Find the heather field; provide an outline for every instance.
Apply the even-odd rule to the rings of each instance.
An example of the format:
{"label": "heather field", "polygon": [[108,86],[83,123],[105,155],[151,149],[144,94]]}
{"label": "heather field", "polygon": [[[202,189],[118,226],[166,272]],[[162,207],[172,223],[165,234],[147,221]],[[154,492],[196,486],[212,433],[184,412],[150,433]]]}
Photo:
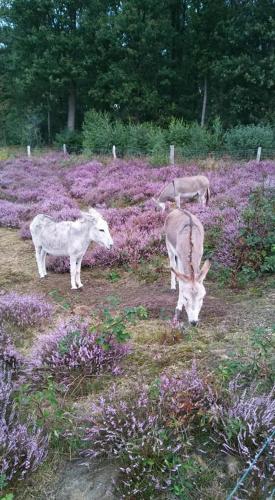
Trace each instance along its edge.
{"label": "heather field", "polygon": [[[0,162],[0,493],[4,499],[84,499],[225,499],[274,429],[274,280],[274,205],[275,161],[241,163],[205,161],[173,166],[153,166],[143,160],[101,160],[50,153],[36,158],[13,158]],[[186,206],[203,222],[205,230],[204,257],[212,259],[212,266],[206,281],[207,292],[197,328],[189,327],[183,310],[184,329],[178,330],[171,322],[178,294],[169,289],[170,277],[162,228],[165,217],[151,199],[175,176],[205,174],[210,179],[211,199],[207,208],[192,202]],[[82,211],[91,206],[99,210],[108,222],[114,243],[111,251],[92,244],[83,259],[82,278],[84,289],[71,291],[68,258],[48,257],[49,273],[46,279],[39,279],[29,229],[30,220],[38,213],[50,215],[59,221],[77,219]],[[234,498],[272,499],[274,441],[272,439]]]}

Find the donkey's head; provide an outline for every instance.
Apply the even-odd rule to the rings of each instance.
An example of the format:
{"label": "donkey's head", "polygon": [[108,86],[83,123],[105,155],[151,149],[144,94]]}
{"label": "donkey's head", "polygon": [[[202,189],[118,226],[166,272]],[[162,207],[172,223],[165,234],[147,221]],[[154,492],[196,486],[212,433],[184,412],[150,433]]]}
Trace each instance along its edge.
{"label": "donkey's head", "polygon": [[209,260],[206,260],[199,273],[192,278],[173,269],[172,270],[176,275],[179,280],[179,301],[185,308],[188,317],[189,323],[193,326],[197,326],[199,314],[203,304],[203,300],[206,293],[205,288],[203,282],[209,270],[211,264]]}
{"label": "donkey's head", "polygon": [[164,202],[161,202],[157,199],[153,197],[152,200],[157,206],[157,207],[161,209],[163,213],[165,210],[166,206]]}
{"label": "donkey's head", "polygon": [[113,240],[110,234],[108,224],[99,212],[92,208],[91,208],[86,212],[82,212],[83,219],[89,222],[89,236],[90,240],[95,242],[109,249],[111,249],[113,245]]}

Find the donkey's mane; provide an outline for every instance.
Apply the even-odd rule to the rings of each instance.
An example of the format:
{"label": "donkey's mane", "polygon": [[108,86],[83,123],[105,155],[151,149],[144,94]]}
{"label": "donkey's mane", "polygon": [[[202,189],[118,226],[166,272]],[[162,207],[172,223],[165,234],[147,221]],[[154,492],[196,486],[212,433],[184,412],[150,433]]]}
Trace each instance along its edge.
{"label": "donkey's mane", "polygon": [[189,217],[189,222],[182,227],[179,233],[181,233],[184,231],[185,227],[190,227],[189,235],[190,249],[189,258],[189,262],[191,273],[191,278],[193,282],[195,279],[195,274],[192,260],[194,243],[192,238],[193,230],[194,222],[193,224],[192,216],[190,212],[184,209],[181,209],[179,210]]}

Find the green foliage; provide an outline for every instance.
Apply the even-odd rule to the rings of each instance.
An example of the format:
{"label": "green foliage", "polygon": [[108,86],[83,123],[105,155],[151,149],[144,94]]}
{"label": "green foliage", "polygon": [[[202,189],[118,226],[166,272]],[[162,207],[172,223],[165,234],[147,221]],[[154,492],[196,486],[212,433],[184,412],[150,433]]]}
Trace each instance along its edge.
{"label": "green foliage", "polygon": [[249,383],[257,378],[261,378],[263,382],[267,384],[272,383],[272,375],[274,372],[274,352],[275,342],[274,344],[275,325],[271,328],[256,328],[252,330],[248,338],[248,345],[246,352],[240,353],[231,352],[229,356],[229,359],[223,360],[218,367],[218,374],[222,381],[226,384],[237,375],[241,374]]}
{"label": "green foliage", "polygon": [[126,154],[152,154],[152,162],[157,164],[162,163],[167,163],[168,159],[167,153],[168,149],[165,133],[162,129],[149,123],[141,124],[125,124],[118,120],[112,122],[110,115],[106,113],[97,112],[93,110],[86,113],[83,128],[83,146],[86,151],[97,153],[106,153],[110,154],[112,149],[112,145],[116,145],[116,151],[119,156],[123,156]]}
{"label": "green foliage", "polygon": [[169,143],[177,146],[185,157],[205,156],[208,152],[210,141],[210,134],[207,129],[198,125],[198,123],[194,123],[188,124],[178,119],[172,119],[169,125],[168,131]]}
{"label": "green foliage", "polygon": [[243,214],[244,225],[241,231],[239,243],[235,250],[237,261],[236,267],[238,284],[242,285],[262,273],[274,271],[274,259],[275,237],[274,229],[275,221],[275,203],[273,190],[260,188],[251,195],[249,205],[246,209]]}
{"label": "green foliage", "polygon": [[146,154],[151,152],[153,142],[152,139],[154,132],[154,125],[150,123],[136,123],[138,124],[129,123],[127,129],[128,137],[127,154]]}
{"label": "green foliage", "polygon": [[[4,474],[0,474],[0,491],[4,489],[7,484],[6,475]],[[2,496],[1,499],[2,500]],[[3,498],[5,498],[4,496]]]}
{"label": "green foliage", "polygon": [[218,149],[223,148],[224,144],[224,132],[222,122],[220,117],[216,117],[211,124],[209,129],[210,133],[209,146],[211,151],[214,150]]}
{"label": "green foliage", "polygon": [[84,149],[88,152],[101,153],[110,153],[113,144],[112,137],[113,133],[112,126],[109,115],[106,113],[97,112],[93,110],[86,113],[83,126],[83,145]]}
{"label": "green foliage", "polygon": [[274,147],[274,133],[271,126],[265,125],[249,125],[245,126],[238,126],[233,128],[229,130],[225,133],[225,145],[228,152],[232,154],[242,150],[252,150],[256,151],[257,147],[260,146],[264,149]]}
{"label": "green foliage", "polygon": [[108,276],[108,280],[112,282],[116,282],[119,281],[120,277],[120,274],[116,271],[114,270],[109,272],[107,278]]}
{"label": "green foliage", "polygon": [[[68,112],[68,96],[74,94],[76,101],[76,120],[81,126],[84,112],[94,103],[98,111],[108,111],[111,117],[121,121],[115,133],[119,154],[124,154],[124,123],[154,122],[165,126],[172,116],[183,119],[189,123],[200,119],[205,81],[208,87],[206,118],[210,123],[218,115],[225,127],[231,127],[238,123],[272,123],[274,119],[274,97],[272,93],[274,62],[272,39],[274,30],[272,1],[227,2],[219,0],[196,2],[169,2],[154,0],[140,1],[128,0],[121,5],[114,3],[66,0],[62,2],[43,0],[1,2],[0,91],[0,142],[22,143],[16,126],[26,109],[40,110],[38,128],[43,140],[49,140],[59,130],[63,130]],[[172,137],[185,147],[189,155],[205,154],[210,145],[206,134],[198,128],[193,131],[194,141],[189,145],[182,141],[182,123],[171,124]],[[126,147],[142,151],[148,147],[146,129],[135,130]],[[221,128],[215,123],[212,146],[216,148],[221,134]],[[94,151],[94,144],[86,144],[88,149]],[[106,147],[107,140],[98,147]]]}
{"label": "green foliage", "polygon": [[146,308],[142,306],[132,307],[125,308],[123,313],[112,315],[108,309],[103,310],[103,321],[95,324],[91,328],[91,332],[99,332],[98,343],[108,350],[109,344],[110,338],[114,337],[117,342],[126,342],[130,337],[128,330],[128,326],[130,323],[135,324],[136,320],[141,319],[148,319],[148,312]]}
{"label": "green foliage", "polygon": [[61,132],[57,134],[56,134],[55,138],[54,145],[60,149],[62,149],[64,143],[65,144],[66,144],[68,154],[69,153],[77,153],[81,152],[82,148],[82,136],[80,132],[73,131],[68,129],[66,129]]}
{"label": "green foliage", "polygon": [[42,145],[41,126],[43,120],[40,110],[30,109],[24,111],[20,110],[20,113],[16,108],[12,108],[5,117],[5,121],[4,125],[5,129],[5,143],[9,145],[18,145],[36,147]]}
{"label": "green foliage", "polygon": [[69,332],[65,337],[64,336],[60,342],[59,340],[58,347],[58,352],[63,355],[64,355],[69,352],[71,346],[73,342],[77,342],[77,338],[78,340],[80,337],[80,332],[78,331],[72,331],[74,332]]}
{"label": "green foliage", "polygon": [[45,387],[37,391],[33,391],[29,385],[27,384],[22,385],[19,390],[16,399],[19,409],[26,414],[31,413],[35,415],[38,425],[47,430],[50,438],[50,444],[55,448],[63,448],[67,446],[63,437],[64,430],[68,428],[68,423],[71,423],[68,410],[63,399],[62,387],[61,387],[53,381],[51,377],[48,377],[45,384]]}
{"label": "green foliage", "polygon": [[189,457],[187,460],[181,463],[181,467],[179,469],[178,475],[172,483],[171,488],[171,493],[177,497],[181,499],[188,500],[199,496],[198,491],[203,490],[213,479],[214,475],[214,471],[209,468],[204,464],[199,462],[195,457]]}
{"label": "green foliage", "polygon": [[[1,497],[1,499],[0,500],[12,500],[14,499],[14,495],[11,493],[6,494],[5,496]],[[0,491],[1,489],[1,476],[0,478]]]}
{"label": "green foliage", "polygon": [[66,310],[69,310],[71,306],[70,305],[65,298],[61,295],[59,290],[55,289],[54,289],[50,291],[49,294],[53,301],[57,303],[63,308]]}
{"label": "green foliage", "polygon": [[205,258],[211,258],[216,248],[222,232],[222,225],[217,224],[210,227],[206,233],[205,237],[204,250],[204,254]]}

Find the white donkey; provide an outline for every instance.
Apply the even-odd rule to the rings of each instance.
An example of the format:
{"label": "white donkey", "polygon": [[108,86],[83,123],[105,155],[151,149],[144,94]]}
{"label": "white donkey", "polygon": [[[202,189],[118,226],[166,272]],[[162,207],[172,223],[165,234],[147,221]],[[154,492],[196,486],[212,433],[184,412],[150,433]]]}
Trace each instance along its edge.
{"label": "white donkey", "polygon": [[183,305],[184,305],[189,321],[194,327],[197,324],[204,297],[206,293],[203,282],[210,267],[210,261],[207,259],[200,270],[200,266],[203,253],[204,230],[202,225],[198,218],[186,210],[176,209],[169,213],[166,219],[164,228],[166,237],[166,243],[171,269],[171,289],[176,289],[176,275],[179,281],[179,295],[174,317],[174,321],[178,323]]}
{"label": "white donkey", "polygon": [[109,249],[113,246],[113,241],[109,231],[108,224],[98,212],[94,209],[90,208],[88,212],[81,212],[81,218],[75,221],[68,221],[56,222],[49,216],[40,214],[35,217],[30,225],[30,229],[35,249],[39,274],[41,278],[46,277],[46,254],[58,256],[70,256],[71,289],[76,289],[83,286],[80,277],[81,263],[90,243],[93,241]]}
{"label": "white donkey", "polygon": [[164,212],[165,208],[165,202],[170,201],[176,201],[177,208],[181,208],[181,199],[189,200],[194,198],[198,198],[199,202],[203,205],[208,204],[210,198],[210,194],[209,181],[207,177],[201,175],[195,176],[176,178],[164,187],[157,198],[153,198],[154,200]]}

